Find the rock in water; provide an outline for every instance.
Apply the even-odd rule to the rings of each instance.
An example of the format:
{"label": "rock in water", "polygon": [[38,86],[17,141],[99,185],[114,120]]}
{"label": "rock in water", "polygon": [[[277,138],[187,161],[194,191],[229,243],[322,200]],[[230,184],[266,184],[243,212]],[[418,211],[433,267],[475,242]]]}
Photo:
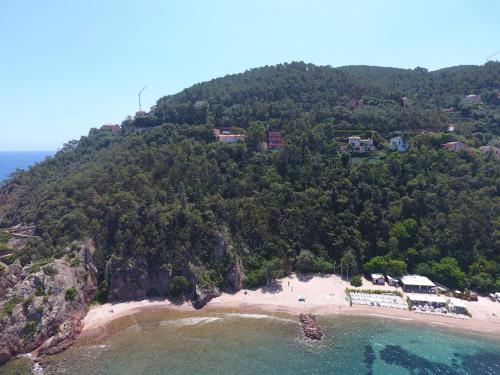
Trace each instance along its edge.
{"label": "rock in water", "polygon": [[308,313],[309,314],[300,314],[299,317],[302,327],[304,333],[307,338],[315,340],[321,340],[323,334],[315,318],[312,314]]}

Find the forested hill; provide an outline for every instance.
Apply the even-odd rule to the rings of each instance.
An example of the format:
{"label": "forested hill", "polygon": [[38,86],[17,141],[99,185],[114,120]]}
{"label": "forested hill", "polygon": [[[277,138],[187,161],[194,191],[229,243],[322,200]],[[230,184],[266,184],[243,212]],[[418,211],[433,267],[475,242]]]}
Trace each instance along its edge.
{"label": "forested hill", "polygon": [[[172,96],[162,98],[150,113],[125,120],[121,134],[96,128],[78,141],[70,142],[53,157],[25,172],[16,173],[0,190],[0,225],[5,228],[18,223],[34,224],[36,235],[22,251],[1,245],[3,267],[20,260],[24,265],[34,261],[47,264],[58,258],[72,257],[69,245],[75,240],[93,239],[96,248],[93,258],[101,279],[100,299],[128,299],[146,295],[199,296],[199,289],[254,287],[291,271],[331,271],[342,262],[355,272],[378,271],[396,274],[418,271],[452,288],[470,288],[485,292],[500,288],[500,165],[493,155],[479,152],[479,145],[499,145],[499,62],[478,67],[460,67],[433,72],[369,67],[332,68],[296,63],[256,69],[200,84]],[[340,146],[350,134],[371,135],[377,150],[368,155],[355,155],[352,150],[340,151]],[[212,131],[215,127],[232,128],[247,134],[246,141],[233,144],[218,143]],[[280,150],[266,150],[260,147],[269,130],[281,131],[286,145]],[[403,133],[409,147],[407,152],[389,151],[387,138],[390,132]],[[457,139],[469,146],[466,151],[454,152],[443,149],[440,144]],[[480,103],[464,103],[465,94],[480,94]],[[349,106],[350,99],[363,99],[363,105],[356,109]],[[454,133],[445,132],[451,120],[456,126]],[[409,97],[409,105],[403,106],[401,96]]]}
{"label": "forested hill", "polygon": [[[216,126],[236,126],[246,128],[256,121],[289,121],[299,118],[306,118],[314,122],[324,122],[348,128],[353,127],[381,131],[407,129],[445,129],[447,119],[440,109],[459,105],[467,94],[481,94],[485,103],[495,105],[500,79],[500,63],[491,62],[481,66],[462,66],[430,72],[420,67],[412,70],[363,66],[352,66],[337,68],[301,63],[285,64],[254,69],[240,74],[232,75],[195,85],[175,95],[161,98],[156,107],[147,117],[135,122],[136,126],[151,126],[166,122],[179,123],[204,123],[208,120]],[[365,105],[361,111],[348,111],[346,105],[352,99],[362,99]],[[410,97],[412,106],[404,111],[401,105],[401,97]]]}

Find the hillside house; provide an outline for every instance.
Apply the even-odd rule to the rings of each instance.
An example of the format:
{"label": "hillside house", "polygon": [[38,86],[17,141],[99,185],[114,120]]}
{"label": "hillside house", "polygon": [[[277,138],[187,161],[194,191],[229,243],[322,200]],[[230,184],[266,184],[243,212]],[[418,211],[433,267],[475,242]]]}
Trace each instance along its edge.
{"label": "hillside house", "polygon": [[390,138],[389,143],[391,151],[392,150],[396,150],[401,152],[405,152],[407,150],[407,146],[406,143],[402,137],[403,136],[395,136],[397,137]]}
{"label": "hillside house", "polygon": [[481,97],[479,95],[471,94],[469,95],[467,95],[464,99],[465,103],[470,104],[476,104],[480,102],[481,101]]}
{"label": "hillside house", "polygon": [[469,148],[469,146],[462,142],[454,141],[456,142],[449,142],[442,145],[443,148],[447,150],[456,152],[457,151],[464,150],[468,150]]}
{"label": "hillside house", "polygon": [[497,159],[500,159],[500,148],[492,146],[481,146],[479,147],[480,151],[484,154],[487,154],[491,152]]}
{"label": "hillside house", "polygon": [[348,143],[352,148],[354,152],[359,153],[365,153],[370,152],[375,150],[374,144],[373,143],[373,139],[370,138],[366,139],[362,139],[361,137],[357,136],[350,136],[348,139]]}
{"label": "hillside house", "polygon": [[410,105],[410,100],[407,96],[401,98],[401,103],[403,107],[409,107]]}
{"label": "hillside house", "polygon": [[239,141],[240,141],[244,142],[246,137],[245,135],[232,133],[229,131],[222,131],[222,132],[218,129],[214,129],[213,131],[215,136],[219,142],[228,143],[235,143]]}
{"label": "hillside house", "polygon": [[281,132],[274,131],[270,131],[269,133],[268,131],[267,139],[268,149],[278,149],[283,147],[284,143]]}
{"label": "hillside house", "polygon": [[348,106],[353,109],[359,109],[363,108],[363,99],[353,99],[349,101]]}
{"label": "hillside house", "polygon": [[102,130],[106,130],[110,131],[114,134],[118,134],[121,132],[121,128],[119,125],[115,124],[104,124],[101,128]]}

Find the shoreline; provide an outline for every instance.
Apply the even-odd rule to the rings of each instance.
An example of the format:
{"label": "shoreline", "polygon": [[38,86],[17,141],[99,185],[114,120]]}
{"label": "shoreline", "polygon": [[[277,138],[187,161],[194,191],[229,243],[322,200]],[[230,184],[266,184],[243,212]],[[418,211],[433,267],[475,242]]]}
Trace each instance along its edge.
{"label": "shoreline", "polygon": [[[149,310],[173,310],[197,313],[212,312],[220,310],[230,310],[242,313],[257,312],[272,314],[281,313],[297,316],[301,313],[311,313],[315,315],[329,317],[338,315],[367,317],[377,319],[389,319],[432,326],[485,336],[500,337],[500,303],[492,302],[481,296],[479,302],[467,302],[467,306],[473,317],[464,321],[448,317],[416,314],[412,311],[370,306],[354,305],[350,306],[345,297],[345,289],[349,285],[337,276],[304,276],[291,275],[265,287],[255,290],[242,290],[233,294],[224,293],[220,296],[212,300],[204,307],[198,310],[192,307],[190,303],[176,304],[166,300],[148,300],[112,303],[91,307],[83,321],[84,326],[79,339],[105,338],[113,333],[113,323],[122,318],[131,318],[135,320],[134,315]],[[369,289],[400,290],[393,287],[372,285],[364,280],[365,284],[360,288]],[[307,300],[303,302],[297,301],[299,297],[303,297]]]}

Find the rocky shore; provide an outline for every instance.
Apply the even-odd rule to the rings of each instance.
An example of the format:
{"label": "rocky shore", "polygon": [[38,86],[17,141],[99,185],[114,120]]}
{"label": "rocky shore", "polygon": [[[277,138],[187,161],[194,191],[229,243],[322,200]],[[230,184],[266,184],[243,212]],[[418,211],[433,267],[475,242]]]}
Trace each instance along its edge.
{"label": "rocky shore", "polygon": [[313,340],[321,340],[323,335],[322,331],[317,322],[315,317],[309,313],[303,314],[303,313],[299,315],[299,319],[301,323],[303,331],[306,337]]}

